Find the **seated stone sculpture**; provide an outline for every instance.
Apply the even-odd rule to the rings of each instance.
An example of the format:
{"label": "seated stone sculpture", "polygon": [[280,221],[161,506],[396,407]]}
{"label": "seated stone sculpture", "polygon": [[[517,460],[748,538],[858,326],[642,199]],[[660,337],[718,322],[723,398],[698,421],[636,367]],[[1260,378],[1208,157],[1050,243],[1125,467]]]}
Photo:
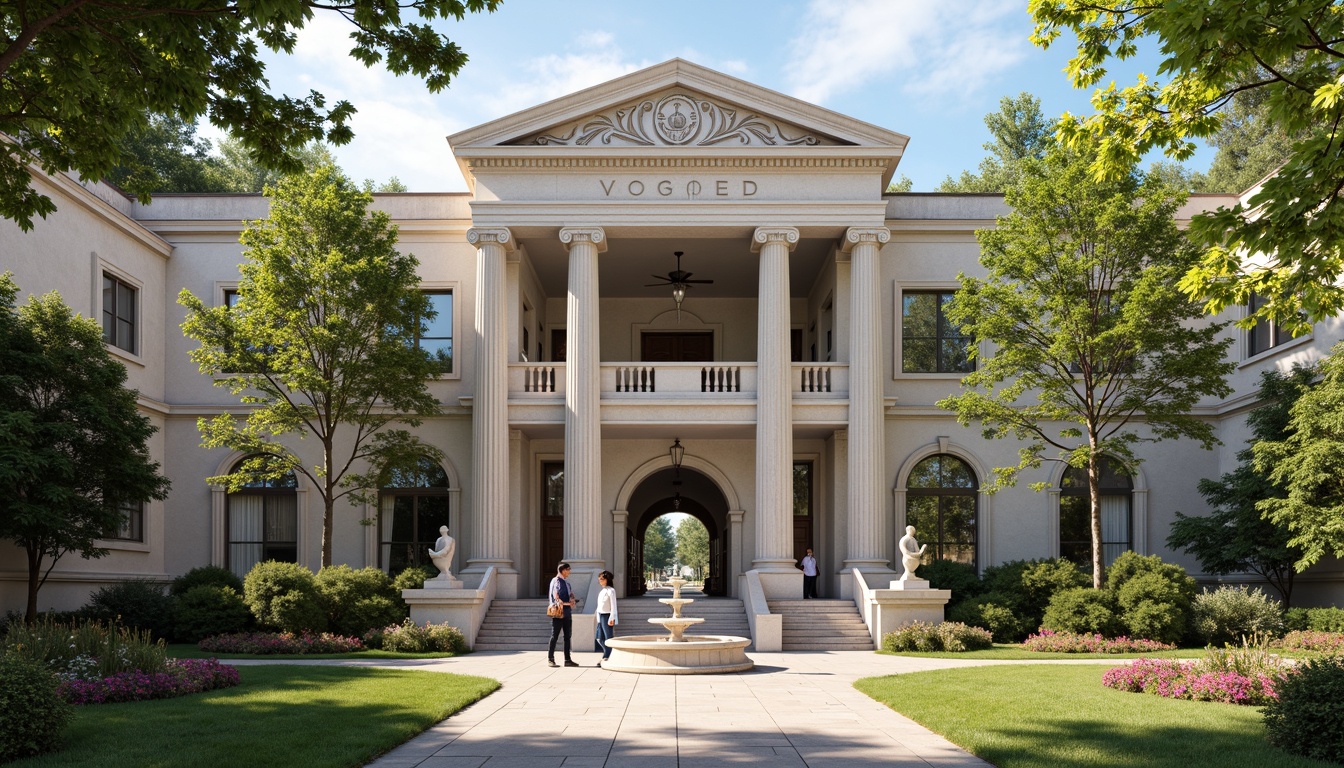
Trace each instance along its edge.
{"label": "seated stone sculpture", "polygon": [[451,581],[455,580],[451,572],[451,567],[455,553],[456,545],[455,539],[449,535],[447,525],[439,527],[440,536],[437,540],[434,547],[428,553],[432,562],[441,573],[435,578]]}
{"label": "seated stone sculpture", "polygon": [[901,552],[902,563],[904,567],[904,572],[900,578],[901,581],[918,580],[915,575],[916,569],[920,566],[922,557],[928,545],[919,546],[915,538],[915,526],[906,526],[906,535],[901,538],[898,545]]}

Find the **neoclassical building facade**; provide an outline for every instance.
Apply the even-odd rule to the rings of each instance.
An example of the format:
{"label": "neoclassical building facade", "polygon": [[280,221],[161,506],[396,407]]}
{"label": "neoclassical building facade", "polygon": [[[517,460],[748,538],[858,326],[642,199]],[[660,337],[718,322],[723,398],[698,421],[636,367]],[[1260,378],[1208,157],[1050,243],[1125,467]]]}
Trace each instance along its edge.
{"label": "neoclassical building facade", "polygon": [[[820,560],[822,595],[851,598],[853,568],[880,582],[899,564],[896,541],[911,523],[934,555],[985,566],[1013,559],[1085,554],[1087,489],[1055,461],[993,496],[983,491],[994,467],[1016,463],[1016,443],[986,440],[934,404],[958,388],[971,344],[941,314],[959,274],[980,272],[974,232],[1007,211],[998,195],[884,194],[908,143],[906,137],[677,59],[448,137],[469,193],[376,195],[375,206],[390,213],[439,314],[420,343],[451,360],[429,385],[443,412],[417,429],[447,460],[388,480],[375,505],[339,507],[333,536],[336,562],[396,570],[418,560],[446,524],[459,541],[455,569],[470,586],[493,568],[498,599],[540,596],[558,560],[573,562],[581,594],[594,571],[611,568],[623,594],[643,589],[642,541],[651,520],[674,510],[701,519],[710,533],[710,592],[737,596],[749,571],[770,597],[802,597],[797,558],[810,546]],[[236,296],[244,221],[266,217],[267,201],[259,195],[163,195],[143,206],[105,185],[38,174],[35,183],[59,208],[29,234],[0,221],[0,263],[28,294],[57,290],[76,311],[103,321],[109,350],[126,364],[144,412],[158,428],[150,448],[174,484],[169,499],[135,508],[123,530],[109,533],[106,559],[61,559],[41,593],[41,608],[76,608],[95,586],[130,577],[165,579],[207,563],[242,571],[264,558],[320,563],[321,505],[302,477],[230,494],[205,482],[245,457],[201,448],[196,419],[246,409],[191,364],[176,297],[182,289],[222,306]],[[1182,442],[1143,444],[1135,472],[1108,472],[1102,500],[1107,557],[1129,549],[1173,559],[1198,574],[1196,561],[1164,545],[1174,514],[1206,510],[1195,483],[1234,468],[1262,371],[1320,358],[1344,332],[1334,319],[1295,340],[1264,326],[1234,333],[1233,396],[1201,403],[1197,413],[1215,424],[1223,445],[1212,452]],[[0,542],[0,610],[22,606],[26,576],[22,552]],[[1334,601],[1343,582],[1335,562],[1300,577],[1302,604]],[[1181,215],[1232,203],[1235,196],[1194,196]]]}

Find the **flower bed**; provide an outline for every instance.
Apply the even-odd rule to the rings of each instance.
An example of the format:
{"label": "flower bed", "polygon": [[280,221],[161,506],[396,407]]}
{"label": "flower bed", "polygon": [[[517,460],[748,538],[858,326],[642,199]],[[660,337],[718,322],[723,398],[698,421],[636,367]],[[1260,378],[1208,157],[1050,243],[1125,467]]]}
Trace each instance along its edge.
{"label": "flower bed", "polygon": [[1127,653],[1140,653],[1174,649],[1176,646],[1151,640],[1122,637],[1108,639],[1098,634],[1081,634],[1040,629],[1038,633],[1030,636],[1023,643],[1024,650],[1039,652],[1114,654]]}
{"label": "flower bed", "polygon": [[1331,654],[1344,654],[1344,633],[1299,630],[1290,632],[1276,643],[1277,647],[1287,650],[1298,650],[1320,652]]}
{"label": "flower bed", "polygon": [[238,685],[240,681],[238,670],[213,659],[168,660],[165,672],[149,673],[138,671],[123,672],[108,677],[89,679],[66,679],[58,686],[58,693],[69,703],[79,705],[161,699]]}
{"label": "flower bed", "polygon": [[356,652],[364,650],[364,645],[359,638],[336,635],[328,633],[315,634],[306,632],[299,634],[288,632],[252,632],[217,635],[200,641],[197,646],[206,652],[265,655],[278,654],[327,654]]}
{"label": "flower bed", "polygon": [[1110,669],[1103,675],[1103,685],[1121,691],[1152,694],[1170,698],[1259,706],[1278,699],[1274,686],[1292,672],[1286,665],[1248,675],[1225,670],[1208,670],[1203,662],[1184,662],[1176,660],[1139,658],[1132,665]]}

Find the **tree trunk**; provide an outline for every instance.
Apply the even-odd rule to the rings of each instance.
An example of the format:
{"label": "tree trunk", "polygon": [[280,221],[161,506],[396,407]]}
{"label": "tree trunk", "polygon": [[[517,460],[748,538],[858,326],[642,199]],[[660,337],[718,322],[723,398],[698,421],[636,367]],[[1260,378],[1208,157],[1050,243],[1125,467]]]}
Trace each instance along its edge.
{"label": "tree trunk", "polygon": [[321,562],[322,567],[332,566],[332,538],[334,522],[334,501],[329,488],[324,499],[324,507]]}
{"label": "tree trunk", "polygon": [[25,623],[32,624],[37,620],[37,597],[41,582],[41,569],[42,559],[40,551],[31,546],[26,547],[28,563],[28,582],[27,601],[25,613]]}
{"label": "tree trunk", "polygon": [[1090,512],[1092,551],[1092,574],[1093,588],[1098,589],[1102,588],[1104,581],[1104,563],[1102,539],[1100,492],[1100,458],[1094,450],[1089,456],[1088,469],[1088,477],[1090,501]]}

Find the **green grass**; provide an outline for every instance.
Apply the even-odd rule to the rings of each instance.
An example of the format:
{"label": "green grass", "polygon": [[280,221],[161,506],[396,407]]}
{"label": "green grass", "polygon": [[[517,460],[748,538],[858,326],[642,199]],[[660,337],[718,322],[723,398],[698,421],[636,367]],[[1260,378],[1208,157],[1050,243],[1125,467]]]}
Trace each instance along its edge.
{"label": "green grass", "polygon": [[104,768],[214,768],[225,766],[332,768],[357,767],[497,689],[499,682],[485,678],[406,670],[279,665],[241,668],[241,686],[166,700],[78,707],[61,751],[8,764],[16,768],[95,765]]}
{"label": "green grass", "polygon": [[1089,665],[1016,665],[953,669],[869,678],[857,681],[854,687],[1001,768],[1117,767],[1170,768],[1309,768],[1329,765],[1293,756],[1268,746],[1259,709],[1226,704],[1166,699],[1154,695],[1119,692],[1100,685],[1106,667]]}
{"label": "green grass", "polygon": [[194,644],[168,644],[167,649],[168,656],[174,658],[254,659],[262,660],[329,659],[420,659],[449,658],[456,655],[449,652],[404,653],[373,649],[356,652],[329,654],[240,654],[216,653],[204,651]]}

